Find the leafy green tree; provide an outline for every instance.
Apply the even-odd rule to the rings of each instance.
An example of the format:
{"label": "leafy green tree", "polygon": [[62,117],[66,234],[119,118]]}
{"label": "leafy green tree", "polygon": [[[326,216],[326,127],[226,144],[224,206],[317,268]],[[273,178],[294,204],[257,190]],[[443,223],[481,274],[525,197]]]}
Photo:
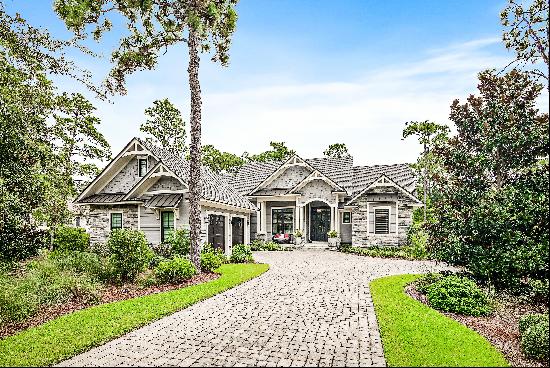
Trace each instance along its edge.
{"label": "leafy green tree", "polygon": [[214,50],[212,60],[227,66],[229,59],[228,53],[232,35],[236,27],[237,14],[235,10],[236,0],[150,0],[146,1],[110,0],[87,1],[55,0],[54,8],[69,29],[81,36],[86,36],[88,29],[96,40],[100,39],[103,33],[111,29],[110,16],[120,16],[125,19],[129,33],[120,38],[119,47],[110,55],[114,65],[105,82],[107,91],[124,93],[126,76],[138,70],[152,69],[156,66],[159,53],[164,53],[168,46],[183,43],[188,45],[189,57],[187,70],[191,95],[190,138],[190,173],[188,181],[190,209],[189,213],[191,248],[191,259],[196,268],[200,270],[200,219],[201,131],[201,90],[199,76],[200,52]]}
{"label": "leafy green tree", "polygon": [[250,161],[257,161],[261,162],[272,161],[280,161],[285,160],[289,158],[295,154],[295,151],[290,149],[286,146],[285,142],[274,142],[270,142],[271,150],[266,151],[259,154],[249,155],[246,152],[243,156]]}
{"label": "leafy green tree", "polygon": [[202,160],[203,164],[209,167],[213,171],[218,173],[223,172],[233,173],[241,167],[245,162],[243,158],[236,155],[232,153],[227,152],[223,152],[217,149],[212,145],[204,145],[202,148]]}
{"label": "leafy green tree", "polygon": [[449,129],[447,126],[428,121],[425,121],[415,121],[407,122],[403,132],[403,139],[412,136],[416,136],[419,142],[423,147],[423,151],[416,163],[412,166],[417,172],[423,183],[422,190],[422,194],[424,198],[423,215],[424,223],[427,218],[427,208],[429,200],[429,190],[432,176],[437,172],[439,166],[436,157],[431,153],[435,145],[443,143],[448,139]]}
{"label": "leafy green tree", "polygon": [[80,74],[80,69],[66,57],[65,50],[75,43],[53,39],[46,31],[34,28],[18,15],[12,16],[6,13],[0,1],[0,136],[1,140],[0,151],[0,214],[0,258],[7,260],[21,259],[33,254],[41,243],[35,236],[37,225],[44,221],[53,226],[63,223],[69,215],[67,207],[67,194],[74,191],[73,173],[86,169],[85,165],[80,166],[77,161],[95,157],[85,146],[90,139],[105,142],[98,132],[94,138],[83,125],[89,111],[78,111],[79,107],[89,102],[74,96],[57,94],[57,89],[47,77],[51,74],[63,75],[82,81],[91,88],[87,73]]}
{"label": "leafy green tree", "polygon": [[329,145],[328,149],[324,151],[324,155],[328,157],[339,158],[351,157],[351,156],[348,152],[347,146],[343,143],[337,143]]}
{"label": "leafy green tree", "polygon": [[149,117],[140,127],[141,131],[147,134],[146,139],[151,142],[162,147],[171,148],[178,151],[184,151],[186,138],[185,125],[180,110],[176,107],[166,98],[161,100],[157,100],[153,102],[153,106],[145,109],[145,115]]}
{"label": "leafy green tree", "polygon": [[547,0],[532,0],[530,5],[523,1],[513,0],[509,0],[507,7],[501,13],[501,23],[506,28],[503,34],[503,40],[507,49],[516,51],[516,59],[511,63],[521,67],[542,62],[547,65],[545,69],[532,69],[527,71],[539,77],[545,78],[548,85],[548,69],[550,65],[549,58],[549,4]]}
{"label": "leafy green tree", "polygon": [[548,278],[548,136],[549,121],[547,113],[541,113],[536,107],[536,100],[540,95],[543,86],[535,82],[529,74],[513,70],[503,76],[496,75],[494,71],[486,71],[479,74],[479,96],[472,95],[462,105],[457,99],[452,103],[450,118],[456,125],[458,133],[444,144],[435,148],[435,153],[443,166],[442,175],[436,175],[432,206],[437,222],[428,226],[431,247],[437,257],[453,264],[464,265],[478,277],[500,288],[514,288],[519,286],[522,279],[530,278],[541,279]]}

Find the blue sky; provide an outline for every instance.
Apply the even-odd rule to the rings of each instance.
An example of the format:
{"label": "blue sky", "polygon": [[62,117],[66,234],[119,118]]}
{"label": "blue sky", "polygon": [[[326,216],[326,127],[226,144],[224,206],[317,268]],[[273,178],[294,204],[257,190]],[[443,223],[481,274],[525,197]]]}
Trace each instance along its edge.
{"label": "blue sky", "polygon": [[[500,41],[502,30],[498,16],[507,1],[487,0],[407,1],[241,0],[237,8],[239,17],[231,51],[230,66],[225,68],[210,62],[208,56],[203,56],[200,75],[203,93],[203,142],[234,153],[264,151],[270,140],[285,141],[303,157],[317,157],[332,142],[346,143],[357,164],[383,164],[414,161],[420,147],[413,141],[401,141],[401,131],[406,121],[427,119],[448,123],[449,106],[454,98],[464,99],[468,94],[476,92],[476,73],[486,68],[504,66],[513,58]],[[139,72],[128,79],[128,95],[114,97],[111,104],[95,100],[102,123],[101,128],[116,153],[132,136],[139,135],[139,125],[144,120],[143,111],[156,99],[168,97],[180,108],[188,121],[189,97],[186,71],[188,50],[183,45],[175,47],[162,57],[155,71]],[[50,1],[7,0],[8,11],[18,11],[35,25],[44,26],[58,37],[69,37],[68,33],[52,11]],[[99,83],[109,70],[109,55],[122,29],[119,24],[114,32],[93,48],[106,56],[95,60],[77,53],[73,55],[79,64],[93,71],[95,80]],[[72,81],[62,80],[58,83],[65,90],[87,92]]]}

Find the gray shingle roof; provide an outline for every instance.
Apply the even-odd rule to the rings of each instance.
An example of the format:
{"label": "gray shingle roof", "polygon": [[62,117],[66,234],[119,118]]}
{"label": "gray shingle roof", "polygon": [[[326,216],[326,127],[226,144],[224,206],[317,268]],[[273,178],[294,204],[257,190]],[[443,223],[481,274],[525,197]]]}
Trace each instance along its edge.
{"label": "gray shingle roof", "polygon": [[[203,166],[201,170],[201,191],[203,199],[251,210],[257,209],[252,203],[233,187],[227,183],[227,179],[219,176],[208,168]],[[189,162],[183,156],[182,152],[178,152],[168,149],[158,147],[148,143],[144,140],[138,139],[141,144],[145,147],[165,165],[186,183],[189,176]]]}
{"label": "gray shingle roof", "polygon": [[[391,179],[410,193],[414,194],[416,183],[416,178],[409,164],[382,165],[364,166],[353,166],[353,157],[341,158],[329,158],[325,157],[304,160],[309,164],[334,181],[346,190],[349,196],[352,197],[370,185],[383,174]],[[280,161],[270,161],[265,163],[257,162],[251,162],[243,165],[237,173],[233,177],[231,184],[236,190],[245,195],[255,188],[274,172],[284,162]],[[271,194],[270,190],[262,190],[257,193],[263,195]]]}

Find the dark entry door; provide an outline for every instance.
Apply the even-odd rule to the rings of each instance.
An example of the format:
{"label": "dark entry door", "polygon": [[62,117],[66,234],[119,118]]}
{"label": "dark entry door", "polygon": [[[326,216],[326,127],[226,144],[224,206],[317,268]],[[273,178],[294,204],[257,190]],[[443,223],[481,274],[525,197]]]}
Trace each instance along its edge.
{"label": "dark entry door", "polygon": [[310,216],[311,222],[311,235],[310,237],[311,241],[328,241],[328,236],[327,234],[330,230],[331,212],[330,207],[312,207]]}
{"label": "dark entry door", "polygon": [[233,217],[232,220],[232,245],[240,244],[244,244],[244,219],[239,217]]}
{"label": "dark entry door", "polygon": [[209,215],[208,234],[208,243],[212,244],[213,247],[225,251],[225,216],[221,215],[213,215]]}

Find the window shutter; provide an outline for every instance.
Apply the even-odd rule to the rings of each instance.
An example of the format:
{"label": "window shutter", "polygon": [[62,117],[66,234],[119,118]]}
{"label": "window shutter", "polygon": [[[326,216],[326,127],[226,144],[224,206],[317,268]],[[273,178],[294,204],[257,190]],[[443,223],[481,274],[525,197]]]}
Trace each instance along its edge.
{"label": "window shutter", "polygon": [[375,209],[375,234],[389,234],[389,209]]}

